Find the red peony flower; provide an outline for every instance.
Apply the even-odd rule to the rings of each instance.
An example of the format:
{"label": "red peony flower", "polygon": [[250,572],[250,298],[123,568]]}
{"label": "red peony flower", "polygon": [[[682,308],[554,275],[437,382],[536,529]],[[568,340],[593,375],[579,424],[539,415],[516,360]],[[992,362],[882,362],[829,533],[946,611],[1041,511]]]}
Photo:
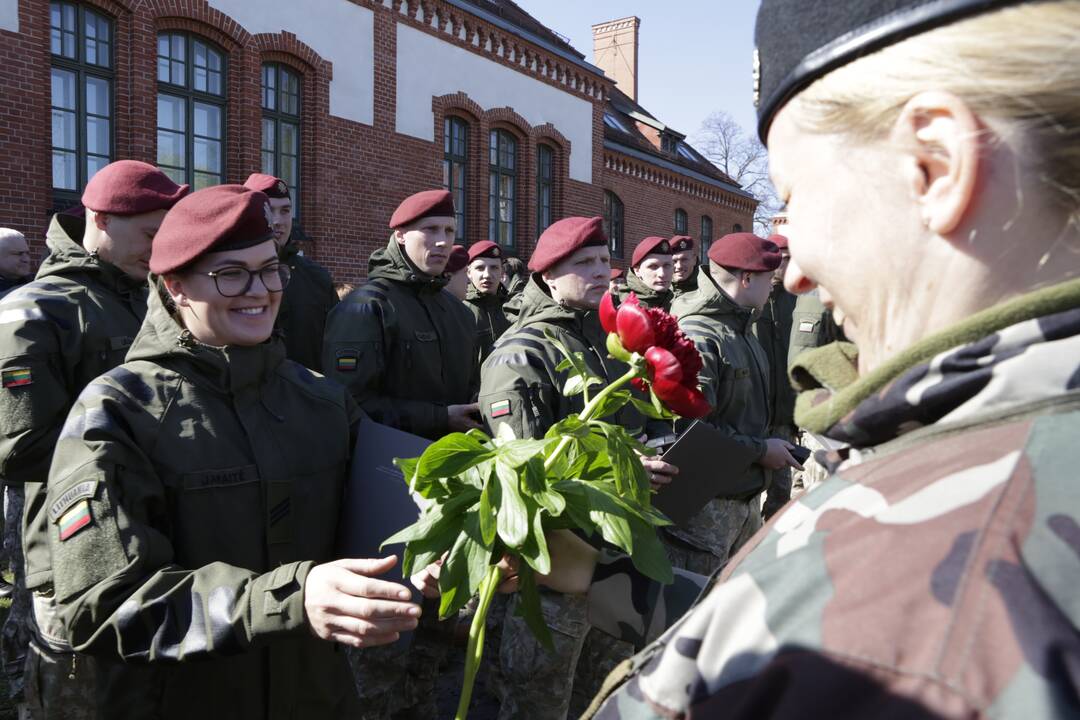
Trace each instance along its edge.
{"label": "red peony flower", "polygon": [[[624,349],[645,356],[648,383],[656,395],[670,410],[683,417],[698,418],[708,414],[711,408],[698,388],[698,375],[702,367],[702,360],[692,341],[681,332],[674,317],[660,309],[643,307],[633,292],[617,308],[610,293],[605,293],[600,306],[600,319],[605,332],[616,334]],[[642,378],[633,380],[635,386],[644,391],[648,389]]]}

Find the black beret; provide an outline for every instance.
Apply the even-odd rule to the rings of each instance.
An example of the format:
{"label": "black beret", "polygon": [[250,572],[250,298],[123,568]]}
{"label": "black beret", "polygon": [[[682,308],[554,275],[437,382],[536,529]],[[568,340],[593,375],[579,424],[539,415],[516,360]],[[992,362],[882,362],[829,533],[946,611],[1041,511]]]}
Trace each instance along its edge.
{"label": "black beret", "polygon": [[758,112],[758,133],[762,142],[766,144],[769,127],[777,112],[795,95],[817,79],[837,68],[904,39],[960,19],[1009,5],[1017,4],[1024,0],[816,0],[762,0],[756,20],[754,62],[754,99]]}

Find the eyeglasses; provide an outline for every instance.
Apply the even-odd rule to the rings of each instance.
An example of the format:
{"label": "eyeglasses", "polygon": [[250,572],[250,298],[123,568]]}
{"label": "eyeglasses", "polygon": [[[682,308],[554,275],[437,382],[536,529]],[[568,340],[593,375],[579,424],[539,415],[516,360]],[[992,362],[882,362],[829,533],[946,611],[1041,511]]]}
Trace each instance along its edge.
{"label": "eyeglasses", "polygon": [[201,273],[214,279],[217,291],[224,297],[236,297],[246,294],[251,288],[257,275],[266,289],[270,293],[282,292],[289,282],[291,275],[289,265],[278,263],[254,271],[241,267],[228,267],[220,270]]}

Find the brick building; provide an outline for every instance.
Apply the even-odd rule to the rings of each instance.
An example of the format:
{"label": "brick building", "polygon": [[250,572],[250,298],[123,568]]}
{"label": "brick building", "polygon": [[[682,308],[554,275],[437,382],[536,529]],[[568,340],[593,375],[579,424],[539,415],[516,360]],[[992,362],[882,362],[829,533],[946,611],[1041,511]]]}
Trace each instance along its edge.
{"label": "brick building", "polygon": [[[463,242],[491,237],[526,259],[544,226],[561,216],[605,214],[612,229],[615,255],[628,258],[634,243],[649,234],[672,234],[682,222],[690,235],[720,235],[737,225],[750,228],[755,201],[636,103],[637,18],[594,27],[598,67],[509,0],[21,0],[0,0],[0,193],[0,224],[25,231],[40,256],[49,213],[75,204],[89,176],[111,159],[134,158],[157,164],[176,179],[197,186],[238,181],[259,169],[287,178],[297,198],[297,229],[306,249],[343,281],[363,277],[369,252],[386,243],[388,216],[403,195],[442,184],[456,192]],[[633,74],[615,68],[631,52]]]}

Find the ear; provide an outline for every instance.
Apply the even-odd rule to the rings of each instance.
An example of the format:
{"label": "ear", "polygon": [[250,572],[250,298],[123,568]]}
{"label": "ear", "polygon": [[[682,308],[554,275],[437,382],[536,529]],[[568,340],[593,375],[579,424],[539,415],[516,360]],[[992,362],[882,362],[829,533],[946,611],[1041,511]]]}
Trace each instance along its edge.
{"label": "ear", "polygon": [[106,232],[109,224],[110,216],[104,213],[93,212],[92,215],[95,226],[103,232]]}
{"label": "ear", "polygon": [[162,275],[162,281],[166,289],[173,301],[176,305],[186,307],[190,304],[185,292],[183,280],[177,275],[172,274]]}
{"label": "ear", "polygon": [[404,234],[400,230],[396,229],[393,232],[393,236],[398,244],[404,246],[405,242]]}
{"label": "ear", "polygon": [[744,271],[740,273],[740,285],[745,289],[750,288],[753,283],[754,274],[748,271]]}
{"label": "ear", "polygon": [[981,132],[985,129],[966,103],[952,93],[933,91],[918,94],[907,102],[893,127],[892,139],[898,147],[905,148],[904,170],[915,199],[919,204],[923,223],[931,232],[943,236],[953,232],[961,223],[972,205],[980,167]]}

